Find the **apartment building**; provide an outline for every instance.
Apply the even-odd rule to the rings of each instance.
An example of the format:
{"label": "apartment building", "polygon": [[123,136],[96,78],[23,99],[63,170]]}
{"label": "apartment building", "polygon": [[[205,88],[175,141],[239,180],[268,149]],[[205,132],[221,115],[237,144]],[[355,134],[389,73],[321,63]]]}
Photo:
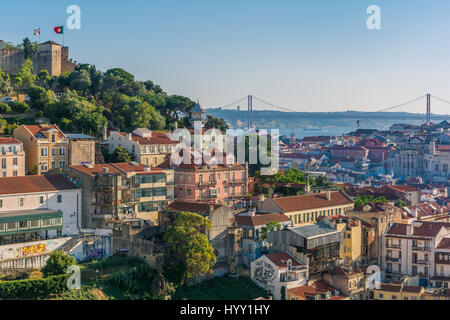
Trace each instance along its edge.
{"label": "apartment building", "polygon": [[[430,284],[431,280],[436,276],[436,261],[445,262],[445,248],[448,240],[443,240],[450,238],[450,224],[438,222],[414,222],[411,224],[393,224],[385,233],[383,239],[383,247],[382,266],[386,268],[386,276],[394,280],[398,279],[403,275],[419,275],[420,279],[420,285],[426,286]],[[439,275],[443,274],[445,278],[446,268],[438,269]],[[438,247],[442,242],[442,248]],[[440,266],[444,265],[446,263],[441,263]],[[437,252],[443,252],[438,254]]]}
{"label": "apartment building", "polygon": [[309,194],[298,196],[266,199],[258,209],[260,212],[273,213],[281,213],[289,217],[295,226],[299,226],[303,225],[316,223],[319,217],[324,216],[345,215],[345,213],[353,209],[354,205],[352,200],[346,196],[342,191],[329,191],[326,192]]}
{"label": "apartment building", "polygon": [[1,173],[1,177],[5,178],[6,177],[21,176],[25,176],[25,153],[22,142],[16,139],[9,137],[0,137],[0,153]]}
{"label": "apartment building", "polygon": [[82,209],[83,213],[83,228],[99,228],[111,226],[114,221],[134,219],[140,219],[151,225],[158,225],[158,212],[167,206],[173,199],[173,171],[149,167],[133,162],[131,163],[124,163],[71,166],[65,170],[60,170],[60,174],[71,181],[73,181],[82,187],[83,197]]}
{"label": "apartment building", "polygon": [[38,125],[23,125],[15,129],[13,133],[14,138],[22,142],[25,153],[25,168],[27,173],[42,174],[47,172],[52,169],[68,167],[69,160],[68,155],[69,141],[65,134],[59,129],[57,125],[49,124],[40,124]]}
{"label": "apartment building", "polygon": [[308,277],[308,266],[300,261],[288,252],[282,252],[278,253],[272,253],[262,256],[255,261],[251,263],[251,278],[257,285],[273,294],[273,299],[276,300],[286,299],[288,291],[293,288],[306,285]]}
{"label": "apartment building", "polygon": [[195,164],[193,158],[191,164],[182,163],[177,166],[168,164],[162,165],[174,169],[175,173],[175,185],[176,183],[175,196],[178,201],[197,201],[221,203],[225,202],[229,203],[247,196],[248,194],[248,164],[242,165],[234,162],[234,155],[229,155],[223,158],[222,164],[217,161],[212,160],[207,162],[203,159],[201,164]]}
{"label": "apartment building", "polygon": [[35,175],[18,177],[0,178],[0,244],[10,244],[66,236],[71,236],[79,234],[81,223],[81,188],[57,175]]}
{"label": "apartment building", "polygon": [[104,144],[107,146],[107,151],[112,154],[117,147],[122,147],[134,156],[134,161],[144,165],[156,167],[163,163],[167,156],[171,154],[178,142],[179,141],[173,141],[165,132],[152,131],[146,128],[139,128],[130,133],[111,131]]}

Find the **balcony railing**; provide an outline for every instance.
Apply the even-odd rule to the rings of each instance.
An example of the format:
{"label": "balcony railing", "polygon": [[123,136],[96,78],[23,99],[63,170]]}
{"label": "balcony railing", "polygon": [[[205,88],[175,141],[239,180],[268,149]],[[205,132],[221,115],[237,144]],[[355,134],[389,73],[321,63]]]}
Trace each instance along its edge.
{"label": "balcony railing", "polygon": [[395,262],[402,262],[402,259],[401,258],[397,258],[386,256],[385,259],[386,261]]}
{"label": "balcony railing", "polygon": [[423,251],[428,252],[432,249],[429,247],[425,247],[413,246],[412,249],[414,251]]}
{"label": "balcony railing", "polygon": [[203,182],[205,181],[200,181],[198,184],[199,187],[212,186],[214,186],[218,183],[215,181],[209,181]]}
{"label": "balcony railing", "polygon": [[241,184],[245,183],[245,180],[239,179],[234,179],[236,180],[232,180],[228,181],[228,184]]}
{"label": "balcony railing", "polygon": [[416,260],[412,262],[414,263],[412,264],[419,264],[428,265],[429,261],[430,260]]}
{"label": "balcony railing", "polygon": [[386,248],[397,249],[401,249],[401,245],[400,244],[396,245],[397,244],[392,244],[386,243]]}

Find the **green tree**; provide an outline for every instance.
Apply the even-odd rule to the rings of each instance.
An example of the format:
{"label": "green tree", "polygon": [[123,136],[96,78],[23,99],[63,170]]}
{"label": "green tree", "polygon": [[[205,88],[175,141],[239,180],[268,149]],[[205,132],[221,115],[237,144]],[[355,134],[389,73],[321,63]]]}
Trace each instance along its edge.
{"label": "green tree", "polygon": [[12,91],[12,89],[9,75],[7,74],[0,68],[0,96],[9,96]]}
{"label": "green tree", "polygon": [[3,114],[11,112],[11,107],[6,103],[1,103],[0,101],[0,113]]}
{"label": "green tree", "polygon": [[406,207],[407,205],[405,201],[401,199],[400,199],[395,202],[395,206],[399,208]]}
{"label": "green tree", "polygon": [[76,265],[76,261],[73,257],[69,256],[58,250],[51,252],[45,266],[42,268],[42,272],[45,277],[64,274],[66,273],[68,267],[72,265]]}
{"label": "green tree", "polygon": [[14,130],[19,127],[19,125],[14,123],[15,124],[10,124],[5,126],[3,130],[3,134],[8,136],[12,136]]}
{"label": "green tree", "polygon": [[267,240],[267,234],[276,230],[281,229],[281,224],[275,221],[274,221],[267,224],[261,228],[261,239],[266,240]]}
{"label": "green tree", "polygon": [[84,94],[87,92],[90,87],[92,83],[88,71],[84,70],[79,70],[81,71],[75,71],[71,73],[69,77],[70,79],[70,87],[71,89],[76,90]]}
{"label": "green tree", "polygon": [[206,128],[213,128],[223,131],[221,132],[226,132],[227,129],[229,129],[229,126],[224,119],[220,118],[216,118],[210,115],[207,116],[207,121],[205,125]]}
{"label": "green tree", "polygon": [[183,283],[186,283],[186,281],[212,272],[212,267],[216,262],[216,258],[213,249],[205,233],[211,228],[211,221],[197,214],[185,212],[181,212],[173,223],[164,235],[163,239],[169,243],[175,253],[184,263],[186,270]]}
{"label": "green tree", "polygon": [[38,46],[36,42],[32,43],[28,37],[27,36],[24,40],[23,38],[22,47],[22,48],[24,52],[24,58],[27,59],[31,59],[36,51],[38,50]]}
{"label": "green tree", "polygon": [[16,74],[14,74],[14,86],[18,88],[22,87],[26,89],[32,85],[33,85],[36,80],[36,75],[33,74],[33,63],[31,59],[26,59]]}
{"label": "green tree", "polygon": [[12,110],[12,112],[20,114],[27,112],[30,108],[27,103],[19,101],[15,101],[10,103],[10,106]]}
{"label": "green tree", "polygon": [[112,157],[112,161],[118,163],[128,163],[128,162],[132,161],[132,156],[128,151],[121,147],[117,147],[114,151]]}
{"label": "green tree", "polygon": [[30,101],[30,106],[35,109],[43,110],[55,101],[55,97],[53,91],[49,90],[45,90],[43,87],[37,86],[30,86],[27,91]]}
{"label": "green tree", "polygon": [[77,122],[77,125],[79,129],[86,133],[94,135],[98,135],[102,130],[103,127],[107,125],[108,121],[107,120],[101,113],[97,112],[92,112],[94,113],[85,113],[81,115]]}
{"label": "green tree", "polygon": [[49,73],[47,70],[42,70],[38,72],[37,79],[39,83],[39,85],[47,89],[48,89],[52,86],[53,82],[53,78]]}

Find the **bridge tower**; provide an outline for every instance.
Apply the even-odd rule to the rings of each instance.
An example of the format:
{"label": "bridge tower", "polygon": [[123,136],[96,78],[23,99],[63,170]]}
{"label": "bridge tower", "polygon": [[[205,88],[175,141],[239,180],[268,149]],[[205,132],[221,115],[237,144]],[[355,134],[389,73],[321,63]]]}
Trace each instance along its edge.
{"label": "bridge tower", "polygon": [[426,117],[427,125],[430,125],[431,121],[431,94],[427,94],[427,106]]}
{"label": "bridge tower", "polygon": [[254,129],[253,128],[253,97],[254,96],[250,95],[248,97],[248,130]]}

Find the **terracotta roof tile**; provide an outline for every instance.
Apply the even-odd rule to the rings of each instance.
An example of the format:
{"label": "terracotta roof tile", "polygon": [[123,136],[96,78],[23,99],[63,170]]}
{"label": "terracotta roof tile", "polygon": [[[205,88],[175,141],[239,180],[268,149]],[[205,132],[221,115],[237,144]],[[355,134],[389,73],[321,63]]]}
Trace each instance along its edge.
{"label": "terracotta roof tile", "polygon": [[18,140],[11,137],[0,137],[0,144],[22,144],[22,142]]}
{"label": "terracotta roof tile", "polygon": [[351,205],[354,203],[341,192],[339,191],[332,191],[331,194],[331,200],[327,200],[327,193],[314,194],[310,194],[299,196],[288,197],[272,199],[284,212],[284,213],[296,211],[312,209],[316,209],[335,206],[342,205]]}
{"label": "terracotta roof tile", "polygon": [[287,261],[290,260],[292,261],[292,266],[302,266],[302,265],[297,259],[287,252],[284,252],[280,253],[271,253],[266,255],[266,257],[272,261],[279,268],[286,268],[287,266]]}
{"label": "terracotta roof tile", "polygon": [[73,184],[59,175],[52,175],[31,175],[27,176],[15,177],[0,178],[0,195],[11,194],[28,193],[52,191],[65,190],[79,189],[79,187]]}

